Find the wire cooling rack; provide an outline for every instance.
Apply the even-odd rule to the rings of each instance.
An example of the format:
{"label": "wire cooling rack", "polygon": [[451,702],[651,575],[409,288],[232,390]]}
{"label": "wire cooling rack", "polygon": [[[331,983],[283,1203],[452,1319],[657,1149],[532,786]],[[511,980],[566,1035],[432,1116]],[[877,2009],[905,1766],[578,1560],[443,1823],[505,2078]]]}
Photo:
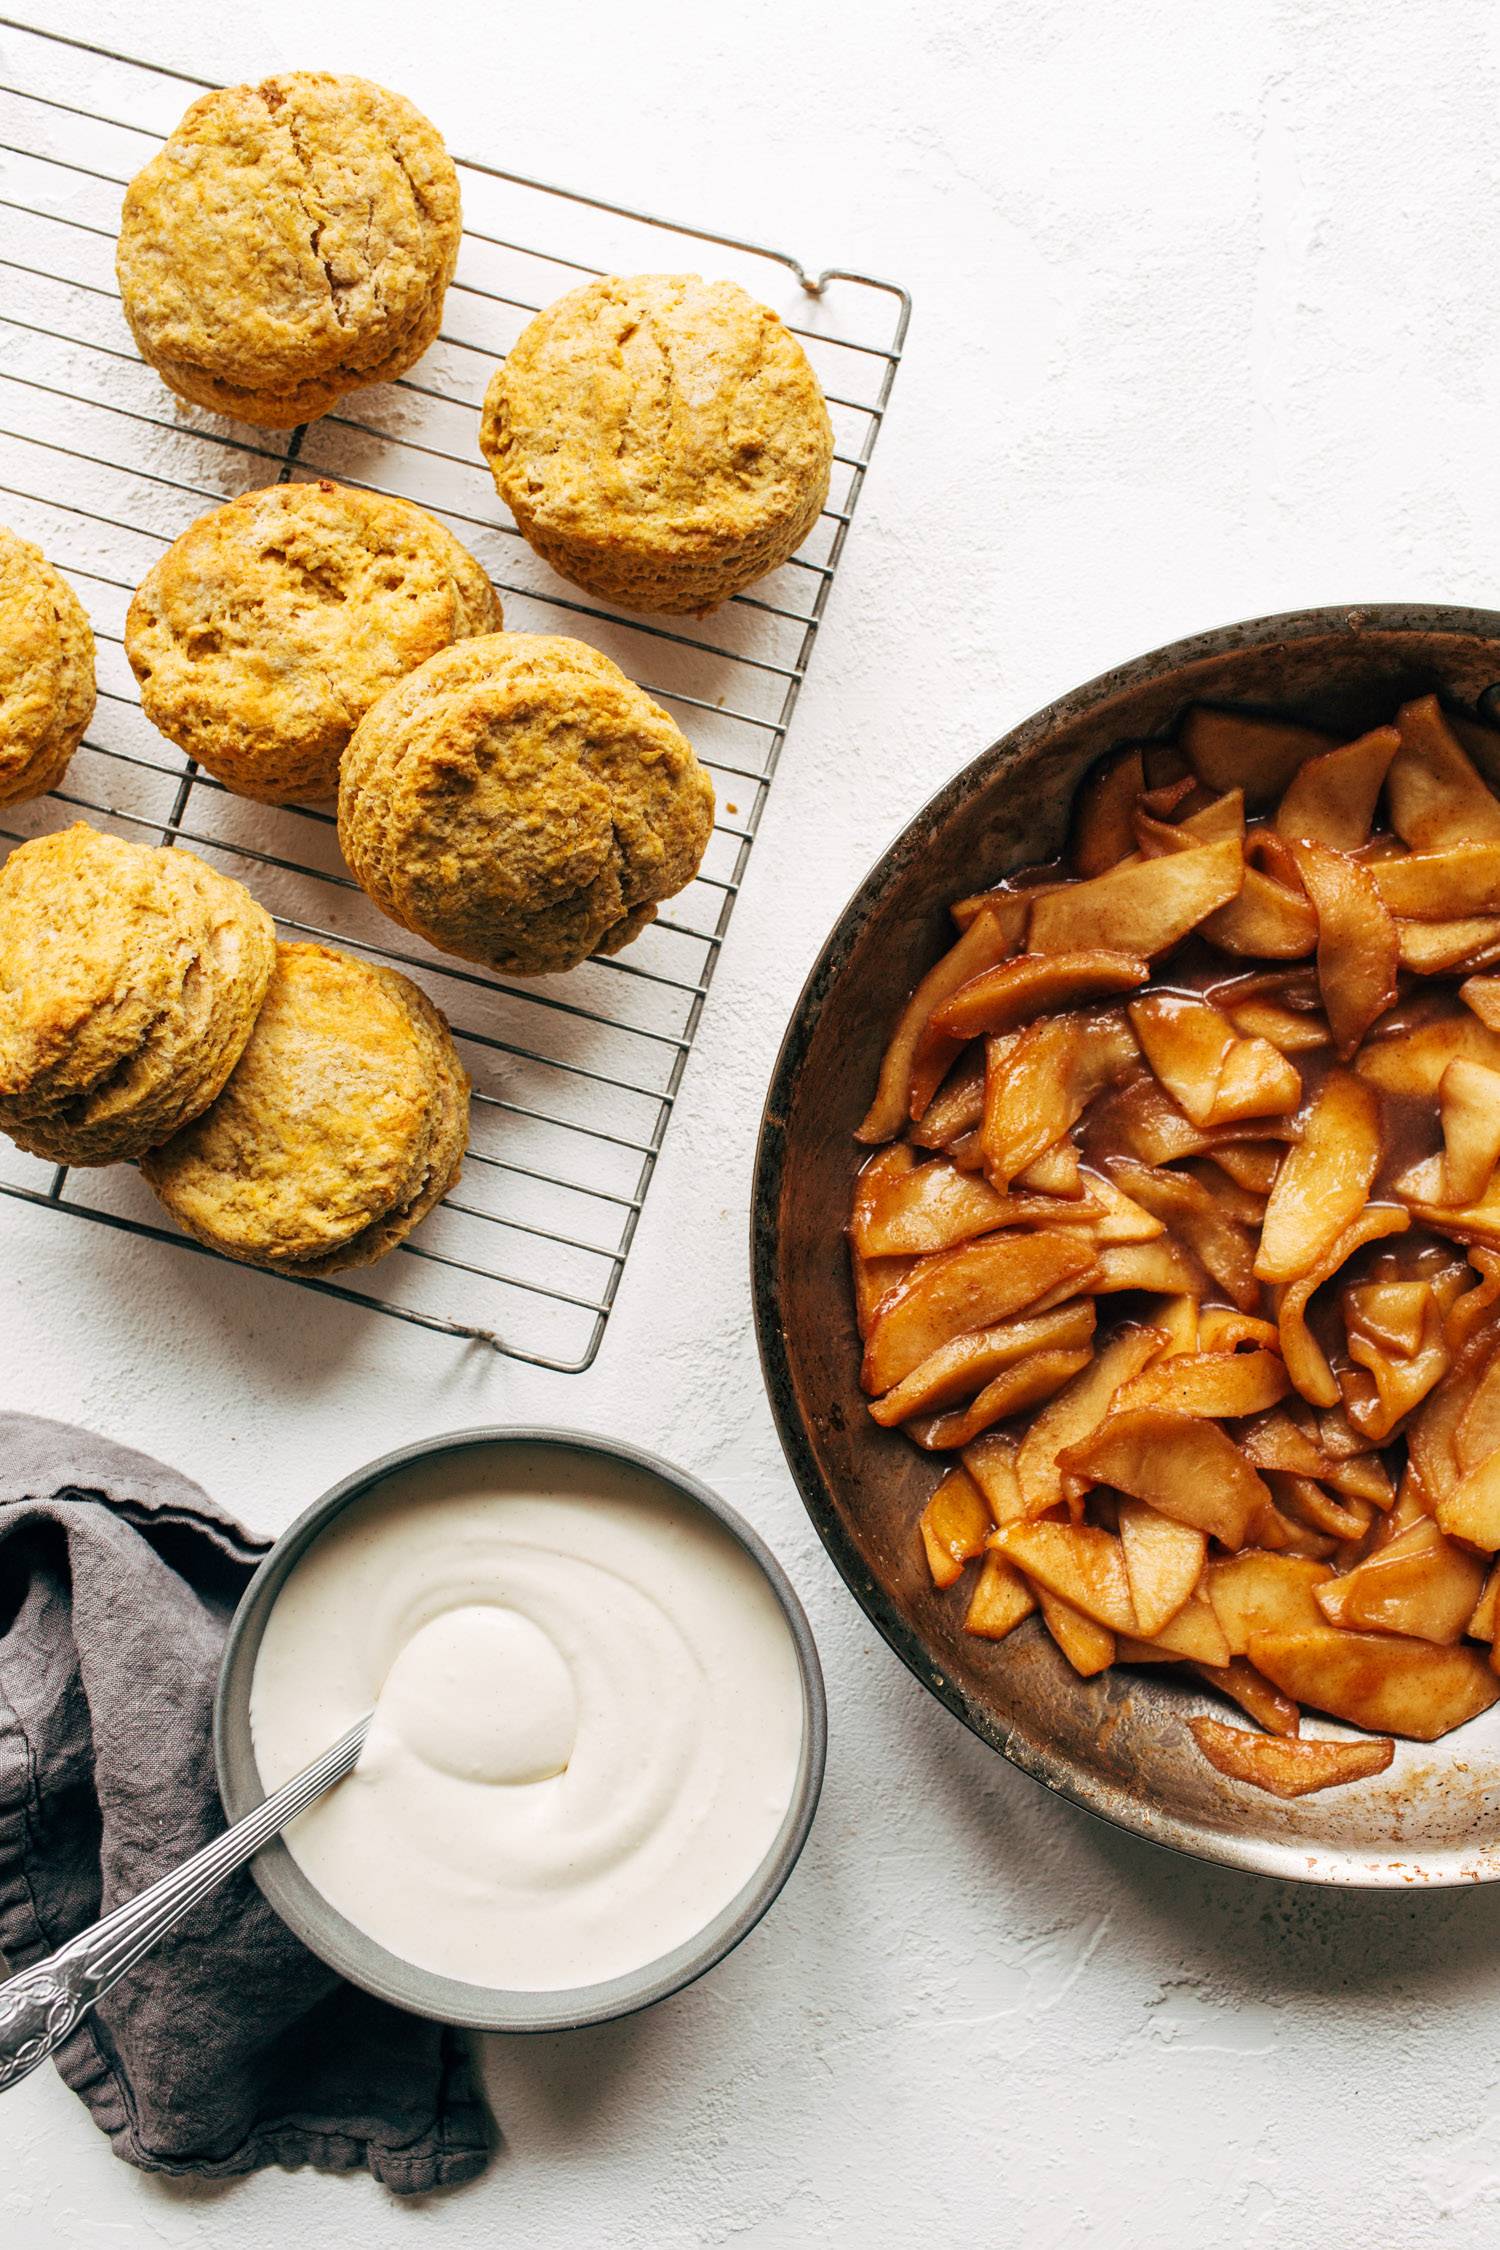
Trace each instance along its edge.
{"label": "wire cooling rack", "polygon": [[[98,644],[99,706],[87,738],[54,796],[0,812],[0,849],[83,816],[124,834],[185,845],[249,883],[289,936],[324,939],[413,973],[448,1015],[475,1083],[471,1142],[461,1185],[396,1256],[343,1282],[295,1282],[565,1373],[588,1367],[601,1341],[900,360],[910,303],[900,287],[836,269],[814,276],[787,255],[460,159],[467,230],[439,341],[409,377],[347,397],[341,410],[290,434],[266,433],[178,404],[134,352],[113,279],[120,191],[208,81],[0,19],[0,515],[65,570],[91,613]],[[718,820],[701,875],[620,958],[592,960],[565,978],[508,982],[448,960],[386,923],[347,876],[327,812],[256,805],[231,796],[157,735],[141,713],[121,639],[130,593],[167,543],[207,508],[259,484],[323,475],[422,502],[485,562],[514,629],[571,633],[599,645],[679,719],[716,783]],[[835,429],[834,485],[818,527],[788,566],[703,620],[661,623],[600,608],[554,575],[525,545],[497,499],[477,445],[477,413],[489,375],[537,307],[599,272],[703,268],[739,281],[795,327],[826,389]],[[54,1171],[0,1143],[0,1194],[186,1248],[132,1169]],[[273,1286],[275,1278],[244,1272],[247,1291]]]}

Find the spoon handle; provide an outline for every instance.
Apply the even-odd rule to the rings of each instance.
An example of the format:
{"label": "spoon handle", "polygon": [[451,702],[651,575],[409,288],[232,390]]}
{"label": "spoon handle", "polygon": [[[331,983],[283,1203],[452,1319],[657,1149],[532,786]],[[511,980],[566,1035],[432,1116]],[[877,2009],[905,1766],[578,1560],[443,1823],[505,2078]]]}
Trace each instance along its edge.
{"label": "spoon handle", "polygon": [[0,2092],[19,2081],[61,2046],[89,2009],[201,1899],[236,1870],[355,1765],[369,1724],[367,1715],[316,1760],[186,1862],[82,1932],[52,1954],[0,1984]]}

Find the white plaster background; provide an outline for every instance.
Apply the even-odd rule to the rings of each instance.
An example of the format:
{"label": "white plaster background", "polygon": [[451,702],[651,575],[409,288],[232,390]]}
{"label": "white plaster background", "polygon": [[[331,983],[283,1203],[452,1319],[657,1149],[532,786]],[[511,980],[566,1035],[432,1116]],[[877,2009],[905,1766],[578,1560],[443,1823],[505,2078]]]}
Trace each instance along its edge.
{"label": "white plaster background", "polygon": [[716,1976],[643,2020],[577,2036],[491,2044],[485,2069],[508,2143],[484,2182],[419,2209],[397,2208],[367,2181],[272,2175],[213,2192],[144,2181],[116,2162],[50,2071],[0,2107],[0,2240],[18,2250],[134,2250],[134,2245],[590,2245],[605,2250],[812,2243],[1178,2250],[1492,2244],[1500,2221],[1500,1895],[1336,1898],[1175,1863],[1044,1797],[926,1699],[864,1623],[813,1538],[781,1462],[750,1339],[744,1216],[757,1113],[781,1027],[825,928],[870,861],[934,786],[1030,709],[1107,665],[1194,628],[1310,602],[1390,598],[1494,599],[1491,546],[1500,517],[1494,258],[1500,212],[1500,18],[1483,8],[1296,0],[947,0],[461,7],[452,0],[262,0],[253,10],[184,0],[52,0],[36,21],[229,80],[281,67],[357,68],[410,92],[464,151],[907,282],[917,299],[909,353],[607,1342],[588,1376],[548,1378],[354,1311],[5,1204],[0,1272],[0,1395],[160,1451],[268,1530],[357,1461],[411,1436],[485,1418],[560,1418],[653,1443],[721,1487],[776,1543],[812,1612],[830,1682],[833,1735],[824,1807],[805,1861],[772,1919]]}

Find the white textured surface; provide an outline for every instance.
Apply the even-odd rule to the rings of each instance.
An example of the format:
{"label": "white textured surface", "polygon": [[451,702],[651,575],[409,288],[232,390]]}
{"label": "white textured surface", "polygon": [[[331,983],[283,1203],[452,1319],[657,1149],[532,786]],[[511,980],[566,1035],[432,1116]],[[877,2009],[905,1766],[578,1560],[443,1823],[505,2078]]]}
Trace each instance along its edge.
{"label": "white textured surface", "polygon": [[173,1458],[253,1523],[272,1530],[357,1460],[425,1431],[511,1416],[572,1421],[652,1442],[721,1487],[776,1543],[809,1605],[828,1671],[834,1732],[824,1809],[803,1864],[772,1920],[710,1981],[644,2019],[576,2037],[491,2045],[485,2065],[508,2145],[485,2181],[419,2210],[396,2209],[369,2182],[274,2175],[213,2192],[144,2181],[114,2162],[52,2073],[38,2074],[0,2109],[0,2240],[21,2250],[498,2241],[654,2250],[713,2244],[1099,2244],[1103,2250],[1491,2244],[1500,2218],[1492,2007],[1500,1993],[1500,1896],[1328,1897],[1175,1864],[1055,1803],[961,1733],[867,1630],[816,1544],[780,1462],[750,1342],[744,1217],[757,1111],[781,1026],[825,927],[870,860],[935,784],[1028,710],[1111,662],[1200,626],[1318,600],[1493,597],[1489,548],[1499,511],[1492,252],[1500,209],[1500,31],[1482,11],[1289,0],[1067,0],[674,5],[668,0],[485,11],[450,0],[265,0],[254,10],[70,0],[41,21],[227,79],[284,67],[357,68],[410,92],[463,150],[906,281],[917,300],[909,356],[608,1339],[590,1375],[553,1379],[194,1260],[3,1206],[3,1399],[80,1420]]}

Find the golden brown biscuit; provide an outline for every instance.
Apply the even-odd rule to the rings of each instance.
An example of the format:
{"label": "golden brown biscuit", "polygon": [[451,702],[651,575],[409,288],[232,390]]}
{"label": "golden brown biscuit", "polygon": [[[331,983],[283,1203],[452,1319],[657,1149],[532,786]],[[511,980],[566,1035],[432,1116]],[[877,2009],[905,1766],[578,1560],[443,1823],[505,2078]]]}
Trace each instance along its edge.
{"label": "golden brown biscuit", "polygon": [[442,949],[517,975],[569,969],[595,950],[615,952],[652,919],[658,903],[693,880],[714,823],[713,786],[673,721],[599,651],[569,638],[502,634],[457,644],[419,668],[373,705],[350,742],[341,770],[338,835],[352,873],[385,913]]}
{"label": "golden brown biscuit", "polygon": [[317,800],[335,793],[341,753],[361,716],[387,687],[455,640],[500,629],[501,607],[480,564],[434,517],[409,502],[321,481],[274,486],[242,495],[194,523],[155,564],[132,600],[125,631],[125,650],[141,686],[142,708],[158,729],[233,791],[266,801]]}
{"label": "golden brown biscuit", "polygon": [[272,920],[243,887],[181,849],[155,849],[78,824],[19,846],[0,870],[0,1126],[20,1147],[58,1163],[96,1165],[135,1158],[214,1102],[245,1046],[270,977],[276,948]]}
{"label": "golden brown biscuit", "polygon": [[89,620],[71,586],[36,547],[0,525],[0,804],[41,796],[59,783],[93,713],[95,701],[94,642]]}
{"label": "golden brown biscuit", "polygon": [[603,599],[636,610],[701,613],[785,562],[809,534],[827,497],[833,440],[824,397],[800,344],[774,313],[731,282],[708,282],[693,274],[605,278],[564,296],[533,319],[490,382],[480,439],[498,490],[527,540],[556,570]]}
{"label": "golden brown biscuit", "polygon": [[398,973],[314,944],[282,944],[261,1015],[232,1076],[212,1109],[143,1161],[142,1172],[173,1216],[194,1238],[239,1261],[289,1273],[320,1275],[374,1262],[399,1243],[453,1185],[459,1173],[467,1132],[469,1086],[447,1026],[423,992]]}
{"label": "golden brown biscuit", "polygon": [[128,184],[116,265],[124,309],[140,353],[183,398],[269,428],[289,428],[325,412],[350,388],[391,379],[415,363],[437,334],[462,232],[457,174],[435,129],[407,100],[363,78],[299,72],[210,92],[192,104],[163,148]]}

